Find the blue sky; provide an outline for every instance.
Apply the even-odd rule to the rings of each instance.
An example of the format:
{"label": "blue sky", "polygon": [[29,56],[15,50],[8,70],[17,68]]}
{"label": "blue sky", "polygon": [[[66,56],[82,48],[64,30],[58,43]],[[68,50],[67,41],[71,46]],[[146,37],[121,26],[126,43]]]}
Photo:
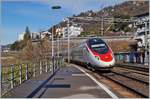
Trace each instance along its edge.
{"label": "blue sky", "polygon": [[[1,21],[2,27],[1,42],[3,46],[3,44],[7,44],[12,43],[18,39],[19,34],[23,33],[25,31],[25,27],[28,26],[31,32],[37,32],[41,30],[46,30],[52,26],[52,25],[56,24],[61,21],[66,17],[68,16],[72,16],[74,14],[78,14],[81,12],[89,10],[98,11],[103,8],[107,6],[113,5],[125,1],[123,0],[2,0],[1,5],[1,17],[2,23]],[[50,8],[54,5],[59,5],[63,8],[62,9],[55,11]]]}

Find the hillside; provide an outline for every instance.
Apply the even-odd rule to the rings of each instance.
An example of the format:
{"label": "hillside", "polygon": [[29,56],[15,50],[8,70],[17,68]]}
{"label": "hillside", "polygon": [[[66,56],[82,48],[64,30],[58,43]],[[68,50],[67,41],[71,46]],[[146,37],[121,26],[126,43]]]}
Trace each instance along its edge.
{"label": "hillside", "polygon": [[[91,10],[84,12],[82,12],[78,15],[74,15],[71,17],[98,17],[113,18],[111,17],[118,18],[127,18],[125,19],[132,17],[136,15],[142,14],[148,12],[149,12],[149,1],[126,1],[122,3],[114,6],[110,6],[106,7],[103,9],[96,12],[95,12]],[[101,27],[101,23],[99,22],[86,21],[86,22],[82,20],[77,20],[74,22],[79,23],[77,22],[84,23],[82,24],[80,25],[83,27],[84,31],[82,34],[83,35],[103,35],[101,34],[102,30]],[[127,35],[124,33],[128,32],[132,32],[133,30],[133,29],[128,27],[128,24],[130,23],[117,23],[113,22],[116,23],[110,27],[109,31],[103,34],[108,36],[115,35]],[[103,32],[111,25],[108,23],[104,23],[103,26],[104,27]],[[66,23],[62,22],[60,22],[59,25],[63,27],[66,26]],[[83,24],[86,23],[88,23],[89,24]],[[51,31],[51,29],[48,30]]]}
{"label": "hillside", "polygon": [[120,15],[133,16],[147,12],[149,12],[149,1],[142,1],[138,0],[140,1],[126,1],[120,4],[114,6],[110,6],[106,7],[103,9],[97,12],[92,12],[94,11],[90,10],[86,12],[82,12],[78,15],[73,15],[76,16],[85,16],[100,17],[102,16],[107,17],[111,17],[116,15]]}

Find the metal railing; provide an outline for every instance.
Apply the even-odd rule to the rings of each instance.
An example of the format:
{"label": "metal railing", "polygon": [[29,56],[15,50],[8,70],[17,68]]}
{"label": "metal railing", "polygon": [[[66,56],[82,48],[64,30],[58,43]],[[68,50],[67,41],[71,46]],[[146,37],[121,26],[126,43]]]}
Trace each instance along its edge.
{"label": "metal railing", "polygon": [[41,59],[38,61],[30,63],[30,62],[23,63],[19,64],[12,64],[8,66],[2,66],[2,77],[1,81],[2,79],[1,86],[1,96],[5,95],[6,93],[15,87],[18,86],[27,80],[33,77],[35,77],[43,73],[50,72],[50,73],[52,76],[54,72],[58,69],[59,69],[60,65],[62,64],[62,60],[61,57],[57,58],[56,57],[53,59],[50,58],[46,59]]}
{"label": "metal railing", "polygon": [[[115,59],[117,64],[118,63],[131,63],[144,64],[145,62],[145,54],[141,52],[120,52],[118,53],[114,53]],[[148,53],[148,55],[149,55],[149,54]]]}

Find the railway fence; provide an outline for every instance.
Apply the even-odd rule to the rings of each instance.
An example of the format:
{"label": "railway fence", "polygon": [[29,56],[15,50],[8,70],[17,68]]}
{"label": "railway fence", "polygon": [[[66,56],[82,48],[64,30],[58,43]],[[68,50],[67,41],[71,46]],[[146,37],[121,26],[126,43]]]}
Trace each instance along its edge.
{"label": "railway fence", "polygon": [[8,66],[2,66],[1,87],[1,96],[5,95],[6,93],[17,86],[18,86],[27,80],[28,80],[33,77],[35,77],[43,73],[47,73],[47,72],[51,73],[52,76],[53,74],[53,73],[59,69],[60,65],[62,65],[62,58],[60,57],[56,57],[52,59],[50,58],[42,59],[38,60],[40,61],[28,62],[17,64],[12,64]]}
{"label": "railway fence", "polygon": [[[115,59],[117,63],[131,63],[144,64],[145,62],[145,54],[141,52],[120,52],[118,53],[114,53]],[[149,55],[148,54],[148,56],[149,56]]]}

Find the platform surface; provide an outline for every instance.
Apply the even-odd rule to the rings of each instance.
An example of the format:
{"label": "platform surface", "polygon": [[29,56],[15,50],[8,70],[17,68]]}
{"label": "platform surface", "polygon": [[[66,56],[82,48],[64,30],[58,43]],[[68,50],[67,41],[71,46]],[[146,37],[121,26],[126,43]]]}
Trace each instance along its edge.
{"label": "platform surface", "polygon": [[43,74],[38,77],[30,79],[18,87],[17,87],[11,91],[7,97],[22,98],[30,97],[30,98],[34,97],[35,98],[112,98],[106,91],[93,80],[82,71],[72,65],[71,65],[63,68],[59,69],[53,77],[49,76],[52,75],[49,73]]}

